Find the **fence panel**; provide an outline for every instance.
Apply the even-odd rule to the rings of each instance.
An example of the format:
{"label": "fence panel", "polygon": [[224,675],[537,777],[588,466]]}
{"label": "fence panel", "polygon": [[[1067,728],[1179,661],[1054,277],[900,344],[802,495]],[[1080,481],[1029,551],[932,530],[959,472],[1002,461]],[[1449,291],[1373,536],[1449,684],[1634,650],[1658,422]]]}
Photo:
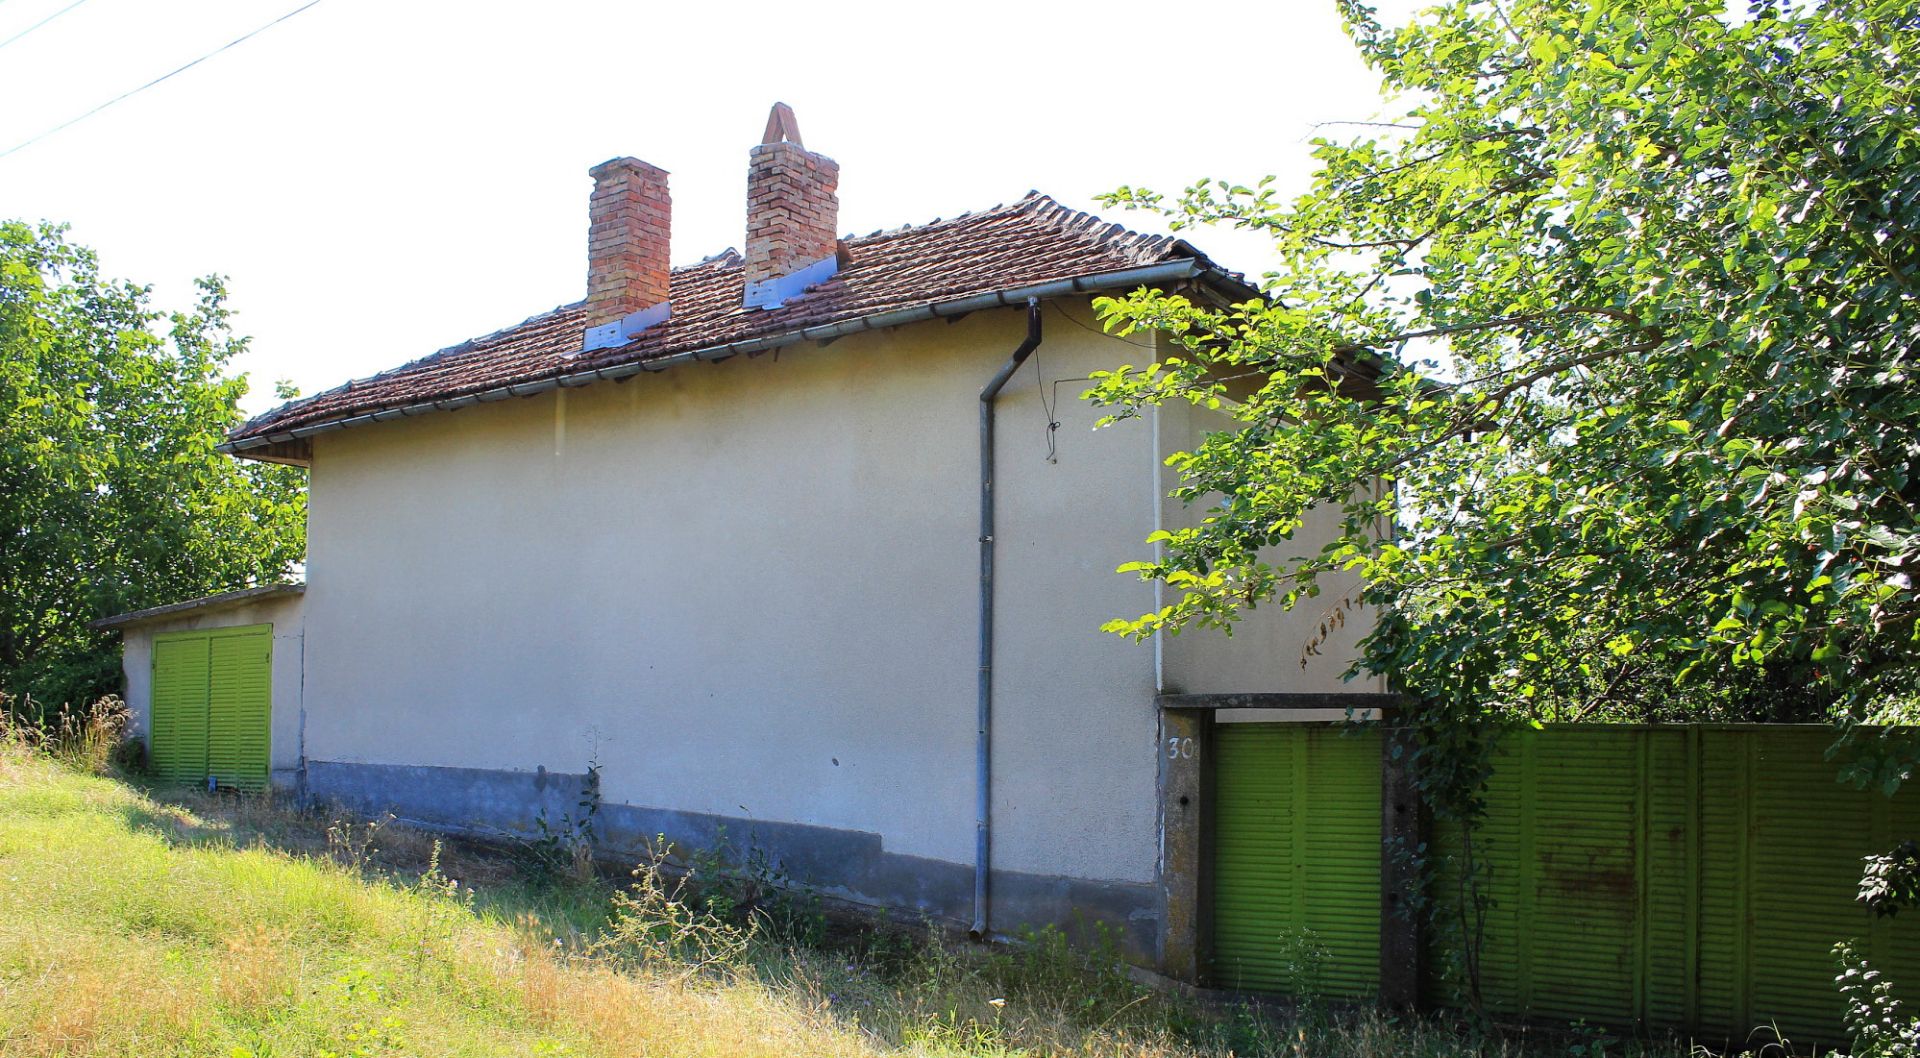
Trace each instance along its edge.
{"label": "fence panel", "polygon": [[1739,1042],[1764,1026],[1801,1042],[1832,1042],[1842,1036],[1832,945],[1856,937],[1863,952],[1893,978],[1910,1004],[1920,990],[1920,915],[1877,921],[1854,900],[1862,858],[1920,831],[1920,798],[1854,790],[1835,781],[1836,765],[1823,757],[1832,732],[1816,727],[1682,728],[1565,727],[1510,735],[1497,753],[1485,824],[1469,843],[1457,829],[1434,834],[1435,895],[1444,912],[1432,937],[1433,995],[1454,1004],[1471,1001],[1465,971],[1471,923],[1470,874],[1487,902],[1479,959],[1480,1002],[1488,1011],[1509,1016],[1663,1026]]}

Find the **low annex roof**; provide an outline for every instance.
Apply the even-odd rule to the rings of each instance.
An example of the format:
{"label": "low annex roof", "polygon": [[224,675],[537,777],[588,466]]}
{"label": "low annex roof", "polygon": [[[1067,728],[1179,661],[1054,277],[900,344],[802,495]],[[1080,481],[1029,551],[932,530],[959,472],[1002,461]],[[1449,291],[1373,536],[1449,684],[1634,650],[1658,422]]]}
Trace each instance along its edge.
{"label": "low annex roof", "polygon": [[88,628],[99,630],[118,628],[146,621],[171,617],[191,612],[226,608],[261,599],[281,596],[304,594],[305,586],[303,581],[255,586],[109,616],[89,623]]}
{"label": "low annex roof", "polygon": [[383,373],[288,403],[234,429],[220,450],[249,457],[301,461],[304,438],[322,430],[515,396],[663,368],[688,359],[713,359],[926,318],[1003,304],[1079,291],[1126,289],[1169,279],[1204,277],[1242,297],[1254,297],[1253,289],[1180,239],[1140,234],[1033,192],[1015,202],[972,214],[846,239],[842,268],[832,278],[778,309],[744,309],[742,259],[732,250],[671,273],[672,317],[622,346],[582,353],[585,302],[561,306],[507,329],[462,343]]}

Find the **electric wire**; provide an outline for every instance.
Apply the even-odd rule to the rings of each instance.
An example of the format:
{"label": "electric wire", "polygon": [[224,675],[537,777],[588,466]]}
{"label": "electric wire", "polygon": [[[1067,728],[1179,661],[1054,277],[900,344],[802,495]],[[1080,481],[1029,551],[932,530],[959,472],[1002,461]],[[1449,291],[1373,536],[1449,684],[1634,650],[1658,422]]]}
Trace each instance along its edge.
{"label": "electric wire", "polygon": [[1036,383],[1046,422],[1044,428],[1047,450],[1046,463],[1057,464],[1057,432],[1063,424],[1056,417],[1060,403],[1059,388],[1062,384],[1093,381],[1092,377],[1063,378],[1046,381],[1040,361],[1040,351],[1036,348],[1033,358],[1035,367]]}
{"label": "electric wire", "polygon": [[[1045,431],[1047,455],[1045,460],[1050,464],[1057,464],[1057,433],[1062,424],[1056,417],[1060,402],[1058,387],[1065,383],[1094,381],[1089,377],[1054,379],[1050,387],[1043,377],[1040,361],[1040,352],[1037,348],[1033,357],[1035,368],[1037,386],[1046,420]],[[1075,319],[1055,302],[1048,302],[1062,318],[1084,330],[1139,348],[1152,348],[1152,344],[1131,341],[1106,331],[1093,328]]]}
{"label": "electric wire", "polygon": [[68,5],[27,28],[0,42],[0,50],[4,48],[87,2],[87,0],[75,0]]}
{"label": "electric wire", "polygon": [[1132,341],[1113,332],[1093,327],[1081,322],[1068,313],[1056,302],[1051,301],[1047,303],[1054,308],[1057,314],[1071,324],[1089,332],[1139,348],[1153,349],[1152,343]]}
{"label": "electric wire", "polygon": [[[181,73],[272,28],[317,5],[322,0],[308,0],[308,2],[187,63],[101,104],[79,115],[0,152],[0,158],[5,158],[37,142],[72,126]],[[85,1],[78,0],[66,10]]]}

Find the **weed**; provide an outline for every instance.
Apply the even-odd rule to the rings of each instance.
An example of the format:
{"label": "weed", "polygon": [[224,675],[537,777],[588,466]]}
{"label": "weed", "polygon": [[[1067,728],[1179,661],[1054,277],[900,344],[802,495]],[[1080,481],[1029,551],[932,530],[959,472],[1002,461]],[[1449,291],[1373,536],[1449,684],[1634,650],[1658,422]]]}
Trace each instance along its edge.
{"label": "weed", "polygon": [[1331,950],[1314,931],[1303,927],[1292,930],[1280,938],[1279,950],[1282,975],[1287,982],[1290,996],[1306,1004],[1318,1004],[1325,995],[1327,983],[1327,971],[1333,959]]}
{"label": "weed", "polygon": [[715,843],[692,850],[688,856],[687,876],[703,909],[719,919],[736,923],[751,923],[756,932],[780,944],[817,947],[825,940],[827,921],[818,894],[797,882],[767,849],[753,843],[738,851],[729,842],[724,825],[716,829]]}
{"label": "weed", "polygon": [[49,716],[44,707],[30,697],[15,699],[0,691],[0,742],[38,751],[80,771],[101,776],[143,762],[143,746],[127,741],[126,734],[130,713],[124,701],[115,695],[108,695],[79,710],[63,707]]}
{"label": "weed", "polygon": [[1920,1058],[1920,1017],[1903,1014],[1900,1002],[1893,997],[1893,983],[1871,967],[1849,942],[1841,942],[1832,950],[1841,968],[1835,982],[1845,1001],[1844,1021],[1853,1041],[1856,1058]]}
{"label": "weed", "polygon": [[1598,1026],[1590,1025],[1581,1019],[1573,1023],[1569,1031],[1569,1040],[1565,1052],[1572,1058],[1605,1058],[1622,1053],[1621,1042],[1617,1036]]}
{"label": "weed", "polygon": [[428,961],[443,956],[460,926],[470,919],[474,897],[472,889],[463,889],[459,881],[448,877],[441,870],[442,843],[436,839],[432,844],[427,867],[405,891],[415,897],[416,926],[412,932],[412,950],[415,973],[421,972]]}
{"label": "weed", "polygon": [[335,862],[357,872],[369,866],[379,832],[396,817],[389,813],[377,819],[357,821],[350,815],[337,814],[325,831],[328,852]]}
{"label": "weed", "polygon": [[579,795],[574,810],[563,814],[557,823],[551,822],[544,807],[534,821],[538,835],[523,842],[520,850],[523,863],[531,872],[548,879],[564,879],[587,884],[595,880],[596,819],[602,803],[600,765],[597,759],[589,759]]}
{"label": "weed", "polygon": [[742,929],[698,904],[690,895],[687,875],[668,875],[667,842],[662,834],[649,844],[649,856],[632,871],[633,883],[614,895],[612,914],[601,938],[588,948],[590,954],[642,972],[662,974],[680,981],[741,968],[754,935],[752,920]]}
{"label": "weed", "polygon": [[996,953],[988,962],[990,977],[1003,994],[1022,998],[1028,1002],[1061,1006],[1072,1021],[1086,1025],[1105,1024],[1140,1003],[1150,993],[1127,974],[1115,930],[1104,922],[1092,923],[1092,943],[1076,947],[1059,927],[1049,925],[1039,929],[1023,928],[1016,935],[1017,943],[1007,951]]}
{"label": "weed", "polygon": [[336,981],[336,992],[349,1017],[348,1025],[331,1047],[320,1047],[316,1053],[319,1058],[380,1058],[405,1051],[405,1042],[400,1033],[403,1024],[398,1018],[363,1009],[367,1007],[384,1007],[387,999],[385,990],[372,972],[365,969],[356,969],[340,976]]}

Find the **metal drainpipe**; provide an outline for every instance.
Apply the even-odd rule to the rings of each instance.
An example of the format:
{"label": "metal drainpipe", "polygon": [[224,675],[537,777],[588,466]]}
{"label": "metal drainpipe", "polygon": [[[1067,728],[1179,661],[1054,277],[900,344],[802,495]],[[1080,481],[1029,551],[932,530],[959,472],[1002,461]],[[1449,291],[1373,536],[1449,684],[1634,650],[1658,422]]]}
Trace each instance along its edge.
{"label": "metal drainpipe", "polygon": [[1039,298],[1028,297],[1027,336],[980,393],[980,566],[977,767],[977,809],[974,919],[969,933],[978,940],[989,936],[988,895],[991,854],[991,744],[994,588],[994,544],[995,522],[994,489],[995,451],[994,441],[995,399],[1007,381],[1041,343],[1042,330]]}

